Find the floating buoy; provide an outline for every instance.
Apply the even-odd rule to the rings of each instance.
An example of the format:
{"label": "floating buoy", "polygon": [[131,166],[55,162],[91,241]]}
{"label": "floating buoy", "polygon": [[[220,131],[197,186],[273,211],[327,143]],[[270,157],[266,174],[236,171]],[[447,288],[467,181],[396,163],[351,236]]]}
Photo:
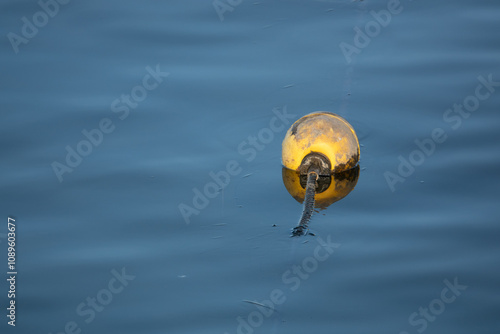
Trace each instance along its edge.
{"label": "floating buoy", "polygon": [[[294,228],[292,236],[302,235],[307,232],[308,223],[312,214],[315,203],[315,195],[323,192],[332,186],[332,174],[337,174],[345,172],[357,167],[360,153],[359,142],[353,127],[344,119],[338,115],[328,112],[315,112],[302,117],[293,124],[287,132],[282,144],[282,163],[284,167],[294,172],[303,180],[304,192],[304,209],[298,226]],[[344,198],[352,189],[357,181],[357,175],[351,189],[347,186],[345,196],[339,193],[333,198]],[[284,182],[286,175],[290,181],[291,175],[283,171]],[[359,175],[359,167],[356,174]],[[295,197],[293,192],[288,191]]]}
{"label": "floating buoy", "polygon": [[[344,119],[338,115],[330,112],[316,112],[307,115],[301,118],[294,123],[286,133],[282,146],[282,162],[284,166],[290,169],[300,171],[304,173],[309,166],[316,159],[307,159],[313,156],[320,159],[325,163],[320,165],[322,173],[340,172],[352,168],[357,165],[359,158],[359,142],[353,127]],[[329,170],[327,170],[325,164],[327,165]]]}

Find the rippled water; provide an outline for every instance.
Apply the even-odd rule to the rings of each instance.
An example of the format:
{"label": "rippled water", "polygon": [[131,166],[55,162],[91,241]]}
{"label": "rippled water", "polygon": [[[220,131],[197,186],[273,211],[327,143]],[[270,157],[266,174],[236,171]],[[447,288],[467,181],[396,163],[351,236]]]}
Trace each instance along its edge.
{"label": "rippled water", "polygon": [[[3,271],[7,272],[7,216],[15,217],[17,225],[16,329],[6,324],[7,282],[1,283],[2,331],[24,333],[262,333],[499,333],[499,289],[498,164],[500,87],[499,8],[495,1],[315,1],[144,1],[74,1],[47,8],[54,16],[36,14],[42,9],[36,1],[5,1],[1,5],[2,38],[1,123],[2,176],[0,245]],[[309,227],[317,236],[289,237],[303,210],[282,184],[281,141],[293,120],[316,110],[332,111],[345,117],[355,128],[361,143],[360,177],[354,190],[345,198],[314,215]],[[214,173],[223,187],[211,185]],[[29,28],[34,18],[40,27]]]}

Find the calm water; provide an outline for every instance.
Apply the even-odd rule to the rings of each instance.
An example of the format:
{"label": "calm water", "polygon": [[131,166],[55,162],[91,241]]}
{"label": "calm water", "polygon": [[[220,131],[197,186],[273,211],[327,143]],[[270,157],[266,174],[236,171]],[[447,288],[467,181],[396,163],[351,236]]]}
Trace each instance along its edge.
{"label": "calm water", "polygon": [[[16,218],[16,328],[7,325],[7,280],[0,282],[2,311],[1,332],[36,333],[343,333],[500,333],[498,166],[500,86],[499,7],[496,1],[355,1],[249,1],[217,2],[220,17],[211,1],[83,1],[75,1],[46,8],[53,15],[37,14],[42,9],[36,1],[2,1],[1,86],[2,115],[1,219],[0,240],[2,277],[7,277],[7,216]],[[317,110],[335,111],[355,127],[362,146],[358,185],[347,197],[314,215],[310,226],[316,235],[290,239],[290,230],[298,221],[302,208],[286,191],[281,176],[281,140],[295,119]],[[229,171],[220,189],[213,188],[211,172],[223,176]],[[206,190],[210,199],[195,195]]]}

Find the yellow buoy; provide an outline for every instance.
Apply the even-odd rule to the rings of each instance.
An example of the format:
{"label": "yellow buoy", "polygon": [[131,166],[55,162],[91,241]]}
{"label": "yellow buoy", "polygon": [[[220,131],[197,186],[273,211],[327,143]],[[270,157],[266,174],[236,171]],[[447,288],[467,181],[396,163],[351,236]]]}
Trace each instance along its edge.
{"label": "yellow buoy", "polygon": [[290,172],[283,170],[283,179],[286,187],[293,197],[303,202],[303,212],[298,225],[293,229],[292,236],[300,236],[308,233],[308,223],[312,215],[316,200],[318,200],[318,206],[327,206],[344,197],[353,189],[356,184],[359,173],[359,168],[358,164],[360,152],[358,139],[352,126],[343,118],[333,113],[327,112],[315,112],[301,118],[294,123],[287,132],[282,144],[282,163]]}
{"label": "yellow buoy", "polygon": [[321,175],[328,173],[339,172],[350,169],[358,164],[360,151],[358,139],[352,126],[343,118],[333,113],[327,112],[316,112],[307,115],[301,118],[294,123],[287,132],[282,144],[282,164],[286,167],[293,170],[299,171],[303,174],[307,173],[311,164],[319,164]]}

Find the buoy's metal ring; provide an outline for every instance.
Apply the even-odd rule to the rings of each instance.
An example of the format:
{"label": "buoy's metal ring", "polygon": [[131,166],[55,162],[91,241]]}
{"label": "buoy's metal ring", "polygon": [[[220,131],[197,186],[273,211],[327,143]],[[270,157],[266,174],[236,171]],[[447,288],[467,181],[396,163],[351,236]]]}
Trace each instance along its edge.
{"label": "buoy's metal ring", "polygon": [[329,159],[324,155],[320,153],[316,152],[311,152],[304,157],[299,167],[299,171],[301,175],[306,175],[313,168],[317,169],[318,176],[329,176],[331,173],[331,163]]}

